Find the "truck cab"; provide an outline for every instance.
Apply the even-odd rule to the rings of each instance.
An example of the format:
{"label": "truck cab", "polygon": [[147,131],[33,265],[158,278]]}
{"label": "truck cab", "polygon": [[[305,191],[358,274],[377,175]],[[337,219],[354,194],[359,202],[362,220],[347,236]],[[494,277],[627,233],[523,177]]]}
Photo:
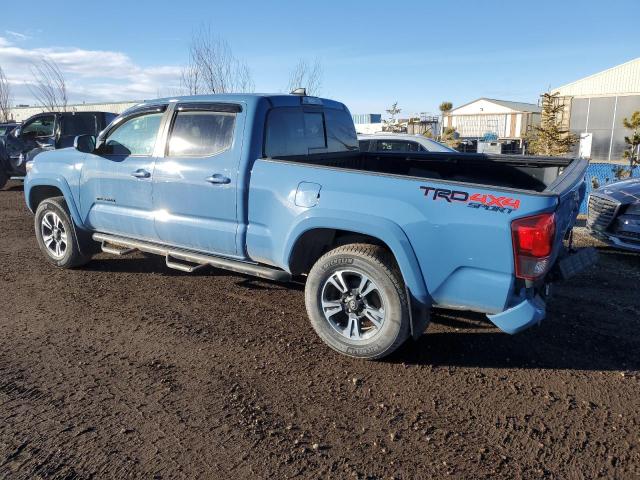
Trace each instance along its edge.
{"label": "truck cab", "polygon": [[10,134],[6,136],[0,149],[0,189],[10,177],[23,177],[26,173],[26,164],[32,160],[38,154],[44,151],[72,147],[76,136],[86,134],[96,135],[103,129],[115,118],[116,114],[105,112],[45,112],[31,117],[22,124],[15,127]]}

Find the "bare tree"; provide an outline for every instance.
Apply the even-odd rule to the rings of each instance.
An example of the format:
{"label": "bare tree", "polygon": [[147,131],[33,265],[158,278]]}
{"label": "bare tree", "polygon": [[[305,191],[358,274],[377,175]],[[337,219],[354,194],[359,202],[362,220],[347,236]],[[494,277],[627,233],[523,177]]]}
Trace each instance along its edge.
{"label": "bare tree", "polygon": [[195,32],[192,38],[189,53],[189,65],[182,70],[181,81],[183,89],[191,94],[207,93],[253,92],[254,84],[248,64],[235,57],[229,44],[224,39],[212,35],[210,27],[202,27],[199,31]]}
{"label": "bare tree", "polygon": [[182,69],[180,83],[185,92],[189,95],[197,95],[199,92],[199,87],[200,79],[199,70],[196,64],[195,65],[191,60],[190,63]]}
{"label": "bare tree", "polygon": [[56,62],[49,58],[42,58],[40,61],[31,65],[31,71],[34,81],[29,88],[36,101],[42,105],[46,110],[51,111],[59,110],[66,111],[68,101],[66,81],[60,68]]}
{"label": "bare tree", "polygon": [[0,122],[5,122],[10,120],[11,114],[10,110],[11,104],[11,91],[9,83],[1,66],[0,68]]}
{"label": "bare tree", "polygon": [[323,71],[322,65],[318,59],[315,59],[313,63],[309,64],[306,60],[301,58],[291,72],[289,78],[287,88],[287,92],[290,92],[297,88],[305,88],[308,95],[316,96],[319,95],[322,87]]}

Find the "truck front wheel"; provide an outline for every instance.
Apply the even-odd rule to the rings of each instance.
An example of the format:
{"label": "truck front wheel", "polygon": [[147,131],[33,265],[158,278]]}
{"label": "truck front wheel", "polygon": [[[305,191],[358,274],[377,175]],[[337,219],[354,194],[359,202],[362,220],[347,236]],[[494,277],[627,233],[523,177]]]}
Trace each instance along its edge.
{"label": "truck front wheel", "polygon": [[409,311],[404,282],[393,258],[387,250],[380,246],[365,244],[350,244],[333,249],[319,259],[309,273],[305,289],[305,296],[307,311],[314,330],[328,346],[339,352],[353,357],[369,359],[381,359],[394,351],[409,337]]}
{"label": "truck front wheel", "polygon": [[50,262],[61,268],[71,268],[83,265],[89,261],[91,257],[81,252],[73,223],[67,207],[63,197],[52,197],[42,201],[37,208],[35,216],[35,231],[38,244],[41,250]]}

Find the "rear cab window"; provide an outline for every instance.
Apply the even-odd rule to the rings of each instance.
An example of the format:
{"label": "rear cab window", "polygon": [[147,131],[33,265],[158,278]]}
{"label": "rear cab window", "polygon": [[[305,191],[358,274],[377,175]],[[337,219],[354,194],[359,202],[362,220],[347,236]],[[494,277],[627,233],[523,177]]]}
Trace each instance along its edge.
{"label": "rear cab window", "polygon": [[272,109],[267,116],[264,150],[264,157],[271,158],[298,156],[304,156],[316,153],[333,153],[359,150],[359,145],[352,119],[348,111],[342,109],[315,107],[277,107]]}

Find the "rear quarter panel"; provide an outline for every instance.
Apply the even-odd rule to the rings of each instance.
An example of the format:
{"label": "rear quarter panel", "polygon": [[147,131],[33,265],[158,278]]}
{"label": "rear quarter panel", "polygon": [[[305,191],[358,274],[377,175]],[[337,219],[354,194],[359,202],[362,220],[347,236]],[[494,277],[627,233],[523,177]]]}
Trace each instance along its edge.
{"label": "rear quarter panel", "polygon": [[[396,257],[408,287],[418,300],[446,307],[463,308],[490,313],[500,312],[506,308],[513,290],[513,255],[510,228],[511,221],[516,218],[554,209],[557,201],[555,195],[533,195],[526,192],[507,192],[485,187],[367,173],[269,160],[257,160],[254,165],[251,177],[247,239],[248,254],[252,259],[288,269],[289,257],[297,239],[306,231],[313,228],[337,228],[375,236],[387,244]],[[432,190],[427,196],[421,187],[444,188],[465,192],[510,197],[519,201],[519,207],[510,213],[470,207],[469,202],[450,202],[440,197],[433,198]],[[321,184],[318,205],[308,208],[295,205],[296,192],[300,181]]]}

